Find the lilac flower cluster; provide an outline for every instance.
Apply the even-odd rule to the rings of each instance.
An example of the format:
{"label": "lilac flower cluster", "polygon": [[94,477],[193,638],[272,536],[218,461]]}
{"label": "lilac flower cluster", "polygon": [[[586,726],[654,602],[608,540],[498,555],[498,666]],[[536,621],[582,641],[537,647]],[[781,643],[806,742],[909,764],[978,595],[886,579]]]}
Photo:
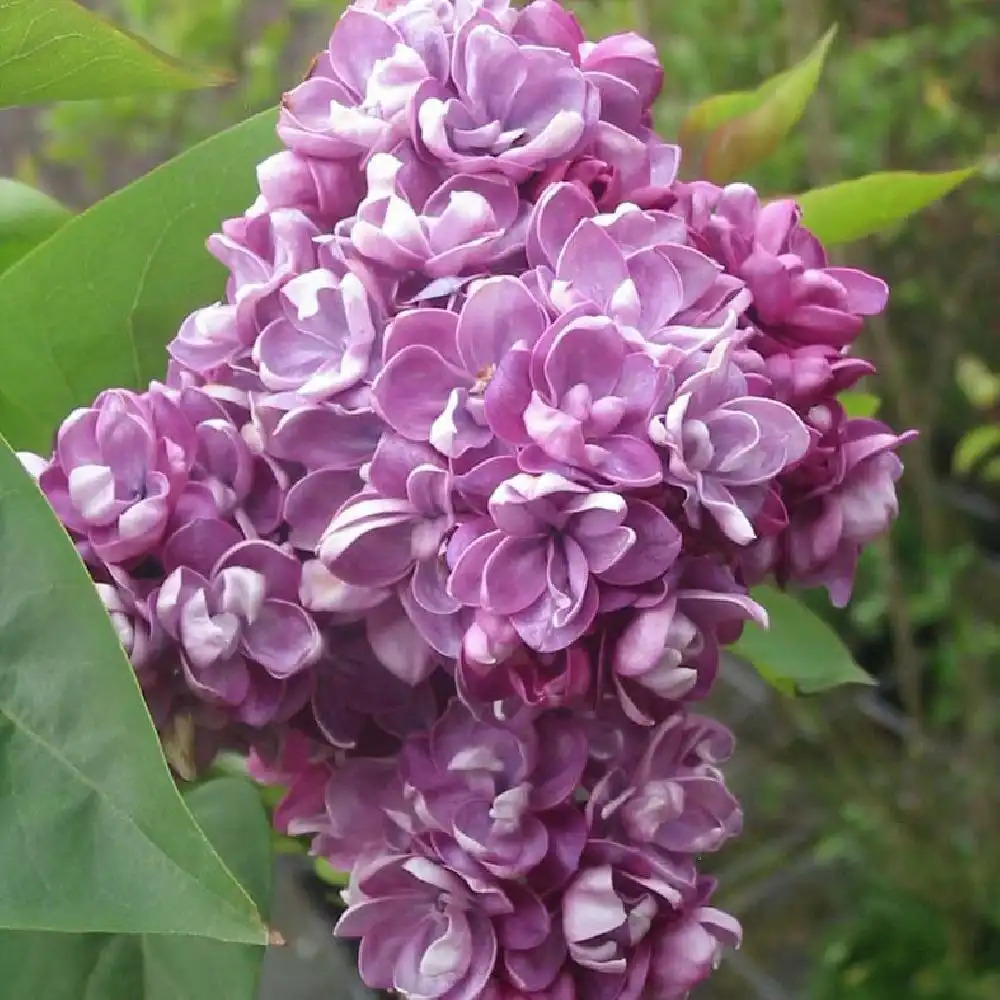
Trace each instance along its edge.
{"label": "lilac flower cluster", "polygon": [[827,587],[836,602],[847,600],[857,554],[895,515],[899,436],[877,421],[849,419],[836,396],[873,369],[848,351],[865,318],[885,307],[887,286],[861,271],[832,267],[792,201],[761,202],[750,186],[676,182],[679,152],[650,129],[662,72],[651,44],[630,33],[588,43],[573,15],[551,0],[516,9],[505,0],[358,0],[342,17],[307,79],[284,97],[277,130],[286,148],[259,166],[260,198],[208,242],[230,275],[224,300],[193,313],[171,343],[168,378],[140,393],[113,389],[63,422],[51,460],[28,463],[89,566],[165,739],[194,734],[197,761],[224,743],[248,748],[256,777],[287,788],[274,822],[351,876],[338,933],[358,939],[364,981],[415,1000],[682,998],[741,936],[736,920],[709,905],[714,886],[694,862],[740,831],[741,814],[718,769],[732,749],[726,729],[691,711],[712,685],[722,648],[765,614],[747,591],[759,579]]}

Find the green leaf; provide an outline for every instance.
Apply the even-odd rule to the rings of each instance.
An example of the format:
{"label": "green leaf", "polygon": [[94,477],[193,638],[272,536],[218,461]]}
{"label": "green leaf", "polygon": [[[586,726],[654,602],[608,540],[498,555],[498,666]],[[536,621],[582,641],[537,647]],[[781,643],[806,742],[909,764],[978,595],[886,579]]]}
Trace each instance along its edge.
{"label": "green leaf", "polygon": [[953,468],[956,473],[963,475],[971,473],[975,466],[1000,446],[1000,425],[983,425],[975,428],[963,436],[956,448],[953,457]]}
{"label": "green leaf", "polygon": [[801,62],[761,85],[756,92],[752,101],[734,100],[732,95],[726,95],[728,100],[719,104],[704,117],[710,119],[734,112],[712,131],[705,153],[704,166],[707,178],[721,184],[737,178],[769,157],[802,116],[818,83],[827,53],[838,30],[833,25]]}
{"label": "green leaf", "polygon": [[[90,934],[81,935],[28,932],[0,932],[0,967],[4,973],[4,1000],[177,1000],[254,1000],[262,948],[186,937]],[[245,780],[226,778],[200,785],[184,797],[190,809],[221,856],[251,893],[263,913],[269,908],[271,866],[267,818],[254,788]],[[103,873],[93,870],[96,881]]]}
{"label": "green leaf", "polygon": [[851,242],[903,221],[949,193],[978,172],[979,168],[975,166],[941,173],[924,173],[904,171],[875,173],[859,178],[808,191],[797,197],[803,211],[803,222],[826,244],[833,245]]}
{"label": "green leaf", "polygon": [[854,660],[850,652],[830,626],[794,597],[769,586],[760,586],[752,589],[751,596],[768,610],[770,628],[765,630],[752,623],[748,624],[732,651],[750,662],[767,681],[786,693],[812,694],[849,683],[874,684],[873,680]]}
{"label": "green leaf", "polygon": [[220,84],[225,79],[217,74],[190,69],[86,9],[72,0],[0,0],[0,107],[52,101],[68,101],[114,97],[161,90],[185,90]]}
{"label": "green leaf", "polygon": [[874,418],[882,405],[879,397],[873,394],[855,390],[842,392],[838,398],[849,418]]}
{"label": "green leaf", "polygon": [[693,107],[688,112],[680,128],[680,142],[682,146],[701,133],[710,132],[726,122],[759,108],[770,95],[787,81],[788,77],[796,71],[796,67],[791,67],[771,77],[754,90],[728,92],[711,96]]}
{"label": "green leaf", "polygon": [[12,179],[0,178],[0,273],[53,233],[72,216],[69,210],[48,195]]}
{"label": "green leaf", "polygon": [[0,338],[0,431],[17,447],[43,451],[49,449],[54,428],[73,407],[88,404],[97,393],[110,386],[144,388],[151,378],[162,377],[167,362],[163,348],[188,312],[222,296],[226,272],[204,249],[205,240],[225,218],[244,212],[256,194],[255,165],[277,148],[274,111],[267,111],[209,139],[67,222],[55,235],[0,276],[0,300],[3,304],[3,334]]}
{"label": "green leaf", "polygon": [[166,766],[138,685],[90,577],[48,504],[9,448],[0,441],[0,764],[0,927],[20,930],[132,932],[194,935],[244,943],[260,943],[267,934],[252,902],[216,854],[184,806]]}

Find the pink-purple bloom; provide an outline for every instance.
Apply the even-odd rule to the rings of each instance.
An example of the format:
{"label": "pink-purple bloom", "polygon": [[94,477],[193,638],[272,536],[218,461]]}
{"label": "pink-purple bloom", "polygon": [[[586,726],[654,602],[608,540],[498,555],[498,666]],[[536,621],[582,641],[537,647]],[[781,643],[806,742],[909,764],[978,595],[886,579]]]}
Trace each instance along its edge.
{"label": "pink-purple bloom", "polygon": [[836,397],[874,369],[850,349],[867,317],[885,308],[886,284],[859,270],[832,266],[792,200],[764,202],[749,185],[676,181],[680,151],[651,128],[663,73],[653,46],[632,32],[588,42],[574,15],[554,0],[355,0],[304,81],[284,96],[277,130],[284,148],[258,166],[259,195],[243,216],[223,222],[208,248],[230,273],[223,297],[188,316],[169,346],[168,376],[142,393],[113,388],[63,421],[51,457],[21,456],[81,553],[167,744],[186,734],[197,766],[223,745],[249,751],[252,776],[285,789],[273,822],[351,877],[338,934],[359,939],[364,982],[412,1000],[682,1000],[741,938],[738,921],[716,908],[699,859],[739,833],[743,816],[720,771],[733,746],[726,729],[689,709],[712,688],[722,653],[747,622],[768,623],[748,587],[761,580],[828,588],[835,603],[847,601],[860,549],[885,531],[897,511],[900,436],[878,421],[849,419]]}

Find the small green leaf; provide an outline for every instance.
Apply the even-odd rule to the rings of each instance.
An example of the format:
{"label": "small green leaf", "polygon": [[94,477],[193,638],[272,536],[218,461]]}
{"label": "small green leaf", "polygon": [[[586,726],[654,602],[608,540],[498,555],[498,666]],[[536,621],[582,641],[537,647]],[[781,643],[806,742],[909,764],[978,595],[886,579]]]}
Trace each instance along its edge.
{"label": "small green leaf", "polygon": [[975,466],[993,452],[1000,446],[1000,425],[983,425],[975,428],[966,434],[960,441],[955,450],[953,457],[953,468],[956,473],[963,475],[971,473]]}
{"label": "small green leaf", "polygon": [[123,96],[158,90],[184,90],[216,85],[225,81],[217,74],[197,71],[186,67],[71,0],[0,0],[0,107],[52,101],[82,100]]}
{"label": "small green leaf", "polygon": [[874,684],[873,680],[854,660],[850,652],[830,626],[794,597],[769,586],[759,586],[752,590],[751,596],[767,610],[770,622],[767,631],[752,623],[748,624],[732,651],[750,662],[769,683],[785,693],[813,694],[846,684]]}
{"label": "small green leaf", "polygon": [[721,184],[737,178],[769,157],[802,116],[818,83],[827,53],[838,30],[833,25],[800,63],[766,82],[755,92],[755,101],[733,101],[733,95],[727,95],[727,102],[721,102],[704,117],[710,119],[742,107],[712,131],[705,153],[704,166],[707,178]]}
{"label": "small green leaf", "polygon": [[[0,932],[0,968],[4,973],[4,1000],[175,1000],[254,1000],[263,948],[187,937],[90,934],[82,935],[30,932]],[[224,778],[202,784],[184,795],[187,805],[222,858],[250,892],[261,912],[268,912],[272,863],[269,848],[267,818],[253,787],[244,779]],[[96,883],[104,876],[99,869],[90,871]]]}
{"label": "small green leaf", "polygon": [[220,298],[224,289],[225,271],[204,249],[205,240],[225,218],[242,213],[256,195],[255,165],[277,148],[274,111],[267,111],[209,139],[70,220],[47,241],[0,276],[0,300],[3,304],[3,333],[0,337],[0,430],[17,448],[46,451],[56,426],[74,407],[88,404],[97,393],[110,386],[144,388],[152,378],[162,377],[167,362],[163,347],[173,336],[181,320],[194,308]]}
{"label": "small green leaf", "polygon": [[0,178],[0,273],[53,233],[72,216],[69,210],[49,196],[29,186],[8,178]]}
{"label": "small green leaf", "polygon": [[242,943],[261,943],[267,934],[253,903],[221,861],[182,802],[164,760],[134,674],[89,575],[41,492],[0,438],[0,825],[0,929],[74,932],[122,932],[192,935]]}
{"label": "small green leaf", "polygon": [[981,410],[990,409],[1000,401],[1000,377],[993,373],[981,359],[973,355],[964,354],[957,359],[955,367],[955,378],[960,390],[972,406]]}
{"label": "small green leaf", "polygon": [[874,418],[882,405],[879,397],[873,394],[855,390],[850,390],[840,394],[838,398],[848,417],[853,418]]}
{"label": "small green leaf", "polygon": [[942,173],[923,173],[906,171],[877,173],[805,192],[796,199],[802,207],[804,224],[821,240],[828,245],[842,244],[863,238],[908,218],[949,193],[978,172],[979,168],[975,166]]}

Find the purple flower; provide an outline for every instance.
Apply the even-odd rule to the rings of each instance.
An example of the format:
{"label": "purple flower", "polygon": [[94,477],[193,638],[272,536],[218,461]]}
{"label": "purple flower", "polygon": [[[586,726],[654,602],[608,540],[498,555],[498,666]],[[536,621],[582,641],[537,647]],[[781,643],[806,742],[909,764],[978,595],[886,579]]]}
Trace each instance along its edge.
{"label": "purple flower", "polygon": [[552,472],[594,483],[636,488],[652,486],[662,479],[662,462],[648,438],[649,413],[667,379],[667,372],[635,345],[628,342],[610,318],[578,314],[578,310],[558,320],[535,345],[530,355],[510,353],[504,360],[495,396],[495,411],[503,412],[503,420],[495,420],[495,427],[509,442],[523,446],[517,455],[520,468],[533,473]]}
{"label": "purple flower", "polygon": [[195,452],[194,430],[170,400],[159,394],[137,395],[126,390],[111,390],[100,395],[93,407],[74,411],[58,429],[54,458],[39,476],[39,484],[66,528],[84,538],[97,557],[109,563],[124,563],[150,553],[160,543],[178,498],[188,481]]}
{"label": "purple flower", "polygon": [[422,83],[447,80],[450,45],[434,3],[407,3],[385,11],[353,5],[341,17],[334,30],[328,48],[315,63],[309,78],[283,97],[277,133],[288,148],[304,155],[337,160],[391,149],[406,133],[408,107]]}
{"label": "purple flower", "polygon": [[732,736],[723,726],[707,718],[676,712],[654,730],[626,731],[626,739],[638,744],[641,754],[636,762],[610,771],[594,789],[588,808],[601,835],[623,843],[650,845],[671,855],[693,855],[716,850],[741,830],[742,814],[738,803],[728,791],[716,765],[732,755]]}
{"label": "purple flower", "polygon": [[700,906],[683,914],[658,935],[653,946],[648,981],[649,994],[665,1000],[684,1000],[692,988],[710,976],[719,965],[724,947],[739,947],[742,935],[740,924],[732,916],[712,907]]}
{"label": "purple flower", "polygon": [[595,492],[552,473],[539,476],[520,474],[498,486],[488,502],[492,521],[455,536],[448,556],[453,568],[448,583],[448,592],[463,604],[507,617],[527,645],[543,653],[565,649],[591,626],[599,609],[602,586],[629,588],[662,576],[677,557],[681,536],[666,516],[644,501],[628,500],[612,492]]}
{"label": "purple flower", "polygon": [[337,274],[324,268],[301,273],[286,284],[280,294],[285,315],[277,317],[262,331],[253,349],[254,360],[259,364],[261,382],[269,389],[281,392],[293,392],[303,401],[322,401],[353,388],[365,378],[371,365],[377,334],[376,321],[364,284],[351,272]]}
{"label": "purple flower", "polygon": [[180,644],[185,675],[193,691],[207,701],[233,707],[244,722],[257,726],[270,721],[286,705],[286,698],[297,677],[319,658],[323,644],[315,621],[297,604],[301,569],[297,560],[269,542],[249,541],[234,546],[206,572],[183,565],[169,575],[154,598],[158,622]]}
{"label": "purple flower", "polygon": [[664,856],[620,847],[609,841],[594,841],[587,847],[580,871],[567,888],[561,903],[562,930],[565,936],[579,995],[586,998],[611,997],[617,1000],[634,1000],[643,994],[657,924],[682,911],[687,897],[692,892],[693,868],[688,864],[674,862]]}
{"label": "purple flower", "polygon": [[[895,484],[904,468],[894,450],[915,436],[915,431],[898,436],[878,420],[854,419],[835,422],[803,463],[782,485],[782,496],[789,513],[789,526],[778,543],[776,571],[781,581],[792,580],[804,586],[826,586],[835,605],[844,606],[849,599],[858,555],[862,547],[885,532],[898,512]],[[764,544],[765,554],[775,548],[774,542]]]}
{"label": "purple flower", "polygon": [[851,343],[862,327],[864,317],[879,314],[885,307],[889,291],[884,282],[860,270],[828,266],[826,254],[818,240],[801,224],[801,211],[794,201],[785,199],[762,205],[755,191],[747,184],[733,184],[721,189],[703,181],[681,186],[679,209],[690,223],[698,245],[746,283],[753,296],[751,319],[765,333],[791,346],[819,344],[841,347]]}
{"label": "purple flower", "polygon": [[411,733],[428,729],[441,712],[434,689],[434,678],[413,684],[401,679],[383,665],[368,641],[364,624],[344,622],[328,633],[331,638],[326,654],[312,669],[313,687],[309,717],[298,720],[309,733],[318,729],[318,738],[334,747],[367,756],[381,756],[398,753],[401,740]]}
{"label": "purple flower", "polygon": [[587,80],[570,55],[555,48],[519,44],[485,14],[468,20],[456,34],[451,69],[455,95],[431,84],[415,100],[416,145],[457,173],[500,172],[518,183],[553,162],[572,156],[586,145],[599,114],[600,98],[596,87]]}
{"label": "purple flower", "polygon": [[582,704],[591,686],[593,670],[590,652],[579,644],[555,653],[539,653],[523,645],[513,628],[515,642],[513,651],[498,656],[482,626],[480,613],[464,637],[462,653],[456,666],[456,679],[459,692],[469,705],[505,702],[536,708],[550,708]]}
{"label": "purple flower", "polygon": [[459,315],[442,309],[422,308],[405,311],[391,325],[385,339],[383,368],[371,388],[375,404],[393,429],[410,440],[430,442],[441,454],[455,458],[472,448],[482,448],[491,442],[495,427],[501,431],[517,415],[505,412],[505,382],[492,378],[506,357],[526,351],[545,330],[546,320],[542,309],[519,280],[511,277],[494,277],[474,284]]}
{"label": "purple flower", "polygon": [[583,819],[571,801],[587,759],[586,733],[578,721],[566,714],[545,713],[535,722],[523,718],[507,724],[479,719],[456,699],[427,736],[410,739],[402,755],[402,768],[406,791],[418,825],[450,835],[468,855],[497,877],[512,880],[532,875],[547,860],[544,878],[548,883],[564,881],[573,870],[571,859],[583,845]]}
{"label": "purple flower", "polygon": [[302,156],[290,150],[284,150],[267,158],[257,166],[257,175],[260,195],[247,214],[251,216],[273,212],[279,209],[299,209],[321,230],[332,230],[335,224],[351,216],[356,210],[364,194],[363,176],[355,163]]}
{"label": "purple flower", "polygon": [[753,393],[746,377],[732,358],[738,341],[731,337],[715,345],[709,354],[691,356],[677,374],[676,388],[665,392],[664,413],[653,418],[648,429],[652,440],[664,450],[664,477],[685,491],[685,513],[694,526],[700,525],[700,508],[707,510],[728,538],[741,545],[756,538],[752,520],[761,508],[766,490],[779,473],[802,458],[810,446],[810,434],[795,412],[786,405]]}
{"label": "purple flower", "polygon": [[348,908],[336,926],[337,935],[362,938],[359,963],[362,980],[373,989],[395,989],[406,997],[449,1000],[475,1000],[489,981],[497,956],[499,942],[490,915],[510,912],[512,905],[495,884],[461,876],[444,859],[410,854],[382,855],[356,869],[347,896]]}
{"label": "purple flower", "polygon": [[737,640],[743,621],[752,620],[766,627],[767,618],[765,610],[750,598],[745,587],[738,584],[731,571],[704,558],[685,557],[680,560],[665,581],[665,594],[639,598],[635,611],[612,646],[611,666],[621,702],[631,717],[650,723],[636,703],[632,685],[638,685],[646,692],[668,701],[688,700],[704,696],[714,681],[719,663],[720,647]]}
{"label": "purple flower", "polygon": [[346,231],[356,251],[373,262],[400,272],[419,270],[431,279],[453,275],[487,273],[492,266],[523,249],[527,218],[515,184],[504,177],[466,175],[448,176],[416,159],[411,146],[393,152],[375,154],[368,163],[368,193]]}
{"label": "purple flower", "polygon": [[461,640],[460,604],[445,591],[444,542],[454,523],[448,472],[430,449],[388,435],[380,442],[369,469],[369,486],[344,503],[321,539],[318,555],[335,576],[353,586],[373,589],[392,588],[401,608],[376,608],[369,633],[377,652],[398,645],[398,640],[408,639],[412,652],[405,661],[394,655],[385,664],[412,683],[425,678],[434,665],[434,658],[418,655],[420,647],[413,649],[413,636],[399,635],[386,642],[394,623],[405,625],[408,619],[428,646],[445,655],[457,656]]}
{"label": "purple flower", "polygon": [[633,205],[622,205],[613,215],[596,215],[592,201],[571,183],[558,183],[547,190],[537,205],[529,226],[528,243],[529,262],[536,266],[535,279],[554,312],[563,313],[579,308],[612,318],[631,340],[657,357],[659,344],[670,346],[676,342],[678,327],[713,327],[731,313],[741,313],[748,299],[741,281],[723,273],[720,265],[686,244],[687,232],[683,219],[662,211],[644,211]]}

